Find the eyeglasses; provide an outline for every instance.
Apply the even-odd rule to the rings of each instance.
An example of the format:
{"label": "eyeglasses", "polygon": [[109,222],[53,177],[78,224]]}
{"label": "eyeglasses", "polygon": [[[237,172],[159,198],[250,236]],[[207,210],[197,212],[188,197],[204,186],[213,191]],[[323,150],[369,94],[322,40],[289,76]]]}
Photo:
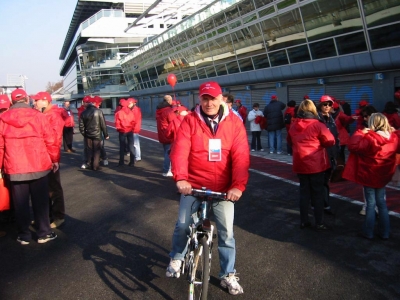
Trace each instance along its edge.
{"label": "eyeglasses", "polygon": [[325,102],[321,104],[324,106],[328,106],[332,107],[333,104],[330,102]]}

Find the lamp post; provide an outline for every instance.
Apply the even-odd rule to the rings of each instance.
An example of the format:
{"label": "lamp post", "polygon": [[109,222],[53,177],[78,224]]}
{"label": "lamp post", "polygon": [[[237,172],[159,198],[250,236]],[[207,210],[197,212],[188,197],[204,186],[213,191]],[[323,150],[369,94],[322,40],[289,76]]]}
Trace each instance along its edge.
{"label": "lamp post", "polygon": [[23,89],[26,91],[26,83],[25,81],[29,78],[25,75],[19,75],[20,79],[21,77]]}

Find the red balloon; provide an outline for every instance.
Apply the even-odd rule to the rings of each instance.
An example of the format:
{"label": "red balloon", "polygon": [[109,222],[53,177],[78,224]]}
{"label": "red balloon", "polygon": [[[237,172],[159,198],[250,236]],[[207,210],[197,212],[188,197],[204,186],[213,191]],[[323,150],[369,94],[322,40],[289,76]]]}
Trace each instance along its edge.
{"label": "red balloon", "polygon": [[395,92],[395,97],[396,99],[400,99],[400,90],[399,90]]}
{"label": "red balloon", "polygon": [[169,74],[167,78],[168,83],[173,87],[174,87],[177,81],[177,79],[175,75],[173,74]]}

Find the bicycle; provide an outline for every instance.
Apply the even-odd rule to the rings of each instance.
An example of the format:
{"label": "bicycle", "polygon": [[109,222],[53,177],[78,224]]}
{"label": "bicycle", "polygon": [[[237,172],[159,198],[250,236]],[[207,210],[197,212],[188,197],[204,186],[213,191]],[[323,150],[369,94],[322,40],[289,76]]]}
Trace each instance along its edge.
{"label": "bicycle", "polygon": [[181,269],[181,274],[187,273],[187,279],[189,282],[189,300],[199,299],[206,300],[208,291],[211,264],[213,241],[212,241],[214,237],[215,239],[214,228],[209,219],[209,213],[213,200],[226,200],[226,193],[214,192],[203,187],[202,189],[192,189],[192,196],[202,200],[201,204],[196,212],[192,214],[192,218],[193,222],[190,225],[190,234],[188,235],[187,250]]}

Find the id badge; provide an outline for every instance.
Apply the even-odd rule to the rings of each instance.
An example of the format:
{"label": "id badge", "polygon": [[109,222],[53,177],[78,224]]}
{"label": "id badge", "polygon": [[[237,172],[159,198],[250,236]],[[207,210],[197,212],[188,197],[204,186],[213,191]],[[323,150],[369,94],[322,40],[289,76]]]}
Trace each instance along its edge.
{"label": "id badge", "polygon": [[209,161],[221,161],[222,155],[221,143],[221,139],[209,139]]}

